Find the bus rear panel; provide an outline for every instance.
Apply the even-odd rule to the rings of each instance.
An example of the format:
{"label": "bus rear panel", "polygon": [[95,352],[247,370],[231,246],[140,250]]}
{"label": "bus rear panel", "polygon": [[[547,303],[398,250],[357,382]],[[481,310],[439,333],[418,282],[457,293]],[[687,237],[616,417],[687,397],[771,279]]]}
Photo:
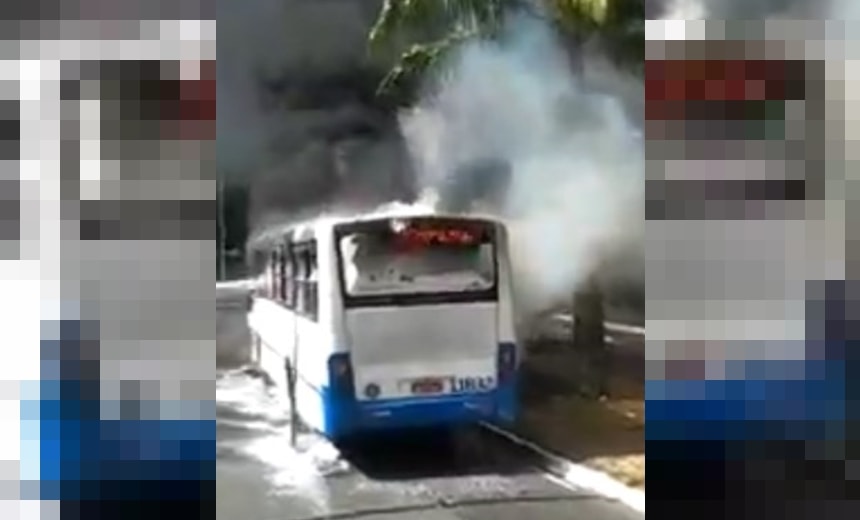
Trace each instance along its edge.
{"label": "bus rear panel", "polygon": [[518,351],[512,332],[509,273],[503,228],[495,222],[467,218],[424,217],[353,222],[335,226],[335,242],[338,279],[343,316],[343,338],[348,347],[329,360],[330,385],[325,398],[327,436],[335,438],[384,429],[442,426],[488,422],[504,426],[513,422],[517,414]]}

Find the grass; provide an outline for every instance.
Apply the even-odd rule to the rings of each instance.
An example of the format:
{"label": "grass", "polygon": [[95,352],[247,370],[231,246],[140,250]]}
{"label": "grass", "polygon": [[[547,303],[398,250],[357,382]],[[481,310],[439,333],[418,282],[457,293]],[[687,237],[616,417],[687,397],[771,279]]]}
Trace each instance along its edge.
{"label": "grass", "polygon": [[[589,400],[579,395],[570,384],[557,383],[553,385],[554,391],[541,396],[532,396],[525,405],[519,433],[555,453],[606,473],[630,486],[644,489],[645,474],[644,437],[644,387],[641,374],[613,374],[610,383],[610,396],[597,400]],[[557,368],[566,364],[556,356],[549,355],[530,360],[531,370],[538,377],[564,378],[564,373]]]}

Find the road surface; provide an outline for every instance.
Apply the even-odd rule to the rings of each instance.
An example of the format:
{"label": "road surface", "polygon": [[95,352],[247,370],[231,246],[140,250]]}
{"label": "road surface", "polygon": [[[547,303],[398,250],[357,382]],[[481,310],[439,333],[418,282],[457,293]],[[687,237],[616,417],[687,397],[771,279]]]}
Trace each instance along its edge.
{"label": "road surface", "polygon": [[643,520],[644,516],[620,504],[561,484],[535,469],[529,455],[506,445],[505,441],[476,430],[447,435],[437,432],[366,442],[344,454],[313,433],[301,434],[298,449],[290,448],[287,435],[286,402],[275,392],[267,390],[260,377],[237,370],[220,372],[217,387],[218,458],[217,463],[217,518],[243,520],[304,520],[330,518],[373,520],[483,520],[558,519]]}
{"label": "road surface", "polygon": [[644,520],[644,515],[584,490],[571,489],[536,469],[532,455],[491,434],[477,430],[448,435],[437,432],[366,442],[343,453],[313,433],[300,434],[296,450],[288,445],[287,400],[275,390],[268,389],[259,375],[239,368],[244,361],[248,338],[242,299],[246,289],[239,284],[222,284],[218,289],[218,379],[216,385],[217,435],[217,518],[234,520],[314,520],[322,518],[368,520],[568,520],[577,519],[614,520]]}

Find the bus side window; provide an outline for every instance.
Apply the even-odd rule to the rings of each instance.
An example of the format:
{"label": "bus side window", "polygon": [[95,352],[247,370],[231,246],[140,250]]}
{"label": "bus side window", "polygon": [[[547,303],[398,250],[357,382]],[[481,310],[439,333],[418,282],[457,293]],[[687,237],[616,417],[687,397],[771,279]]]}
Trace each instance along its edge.
{"label": "bus side window", "polygon": [[277,298],[279,302],[286,303],[286,273],[287,251],[285,246],[281,245],[278,249],[278,291]]}
{"label": "bus side window", "polygon": [[275,248],[272,253],[271,272],[271,277],[272,281],[271,286],[269,297],[273,300],[277,301],[277,297],[279,292],[279,256],[277,248]]}
{"label": "bus side window", "polygon": [[270,299],[274,299],[276,294],[276,274],[277,256],[277,252],[274,250],[270,252],[266,270],[267,274],[267,284],[266,297]]}
{"label": "bus side window", "polygon": [[307,253],[306,247],[294,248],[294,257],[296,264],[296,268],[295,283],[296,287],[295,291],[296,295],[295,309],[297,313],[304,314],[306,305],[305,289],[305,285],[308,272],[306,259]]}
{"label": "bus side window", "polygon": [[285,304],[288,308],[293,309],[295,308],[296,300],[295,292],[296,286],[296,265],[295,256],[291,247],[287,244],[286,248],[285,273]]}
{"label": "bus side window", "polygon": [[317,259],[316,244],[314,243],[308,252],[308,262],[309,272],[307,286],[308,284],[308,305],[307,314],[315,321],[317,321],[319,309],[318,292],[318,264]]}
{"label": "bus side window", "polygon": [[317,300],[317,287],[316,242],[312,242],[303,244],[297,250],[295,255],[298,270],[296,279],[298,298],[296,305],[296,311],[301,314],[315,321],[317,320],[318,305]]}

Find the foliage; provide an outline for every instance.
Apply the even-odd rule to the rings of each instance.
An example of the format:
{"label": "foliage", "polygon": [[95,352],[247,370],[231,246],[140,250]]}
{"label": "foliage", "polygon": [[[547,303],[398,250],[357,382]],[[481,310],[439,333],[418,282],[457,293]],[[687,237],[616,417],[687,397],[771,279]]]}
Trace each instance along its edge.
{"label": "foliage", "polygon": [[375,52],[411,41],[422,41],[408,45],[379,86],[378,93],[389,94],[398,90],[413,90],[417,79],[427,70],[438,65],[462,41],[474,38],[494,38],[499,34],[506,12],[518,12],[543,19],[579,44],[596,38],[618,64],[640,73],[644,62],[644,0],[385,0],[368,38],[371,50]]}
{"label": "foliage", "polygon": [[377,90],[378,94],[403,96],[415,91],[421,74],[440,62],[444,56],[456,47],[459,43],[477,36],[477,31],[463,31],[454,33],[438,40],[427,43],[411,45],[406,51],[401,54],[396,65],[392,67],[382,80]]}
{"label": "foliage", "polygon": [[377,89],[378,94],[390,95],[413,91],[421,74],[442,61],[447,54],[465,40],[490,36],[500,28],[504,9],[511,0],[384,0],[383,6],[368,38],[371,51],[378,52],[404,41],[420,39],[425,41],[408,45],[398,58],[396,63],[385,76]]}

